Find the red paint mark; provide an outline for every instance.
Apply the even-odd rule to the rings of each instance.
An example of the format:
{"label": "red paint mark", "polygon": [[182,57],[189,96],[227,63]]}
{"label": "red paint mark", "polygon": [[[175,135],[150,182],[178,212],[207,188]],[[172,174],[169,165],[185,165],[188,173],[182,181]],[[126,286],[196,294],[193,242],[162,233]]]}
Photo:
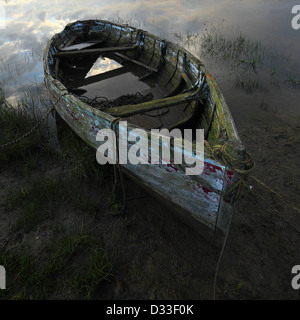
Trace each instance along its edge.
{"label": "red paint mark", "polygon": [[222,173],[222,171],[221,167],[205,162],[204,165],[206,170],[207,169],[210,171],[215,173],[216,172],[218,171],[216,170],[220,170]]}
{"label": "red paint mark", "polygon": [[[75,121],[78,121],[79,120],[74,113],[69,110],[69,109],[65,107],[65,109]],[[57,98],[52,92],[49,92],[52,96],[53,97],[58,101],[58,99],[59,99],[61,98]]]}
{"label": "red paint mark", "polygon": [[[148,162],[149,164],[158,165],[159,163],[159,159],[157,162],[155,159],[155,161],[151,159],[153,158],[150,156],[152,155],[148,154]],[[153,161],[153,163],[151,162]]]}
{"label": "red paint mark", "polygon": [[196,186],[193,187],[194,191],[203,197],[210,201],[216,202],[219,200],[217,199],[213,196],[212,196],[208,194],[214,192],[212,191],[207,188],[203,186],[198,183],[197,182]]}
{"label": "red paint mark", "polygon": [[66,108],[67,111],[70,115],[75,121],[78,121],[78,119],[73,112],[71,112],[67,109]]}
{"label": "red paint mark", "polygon": [[226,170],[228,180],[227,178],[227,186],[228,186],[232,185],[233,181],[232,183],[234,173],[232,171],[228,170]]}
{"label": "red paint mark", "polygon": [[232,171],[228,170],[226,170],[227,176],[231,181],[233,177],[233,175],[234,173]]}
{"label": "red paint mark", "polygon": [[200,188],[207,194],[212,192],[214,192],[209,189],[203,186],[198,183],[197,183],[195,188],[193,189],[195,190],[199,190]]}
{"label": "red paint mark", "polygon": [[212,191],[203,186],[202,185],[202,190],[207,194],[211,192],[212,192]]}
{"label": "red paint mark", "polygon": [[100,128],[96,126],[92,126],[90,129],[91,132],[98,133],[101,129]]}
{"label": "red paint mark", "polygon": [[53,97],[57,100],[58,99],[53,93],[49,91],[49,92],[52,96]]}

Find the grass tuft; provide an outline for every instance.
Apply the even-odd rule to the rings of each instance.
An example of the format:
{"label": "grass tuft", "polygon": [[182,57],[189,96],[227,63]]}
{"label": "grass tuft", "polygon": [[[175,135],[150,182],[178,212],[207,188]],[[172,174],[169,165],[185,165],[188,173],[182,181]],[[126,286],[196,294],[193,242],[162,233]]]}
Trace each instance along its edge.
{"label": "grass tuft", "polygon": [[31,130],[36,124],[38,120],[33,117],[22,108],[13,107],[3,102],[0,106],[0,146],[1,150],[0,155],[0,164],[8,163],[12,160],[20,159],[21,160],[31,158],[34,151],[41,150],[41,146],[43,146],[44,133],[42,127],[39,127],[26,137],[21,139],[16,143],[3,147],[2,146],[19,138]]}

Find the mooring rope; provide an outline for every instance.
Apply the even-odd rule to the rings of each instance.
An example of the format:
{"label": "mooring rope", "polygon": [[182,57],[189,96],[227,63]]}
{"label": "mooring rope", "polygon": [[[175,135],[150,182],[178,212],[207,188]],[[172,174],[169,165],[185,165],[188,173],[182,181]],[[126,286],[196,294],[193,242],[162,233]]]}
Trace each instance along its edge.
{"label": "mooring rope", "polygon": [[[64,94],[62,95],[61,95],[55,103],[54,105],[53,103],[45,113],[42,118],[38,121],[34,127],[24,134],[17,138],[12,141],[11,141],[0,146],[1,149],[9,146],[16,143],[25,138],[34,132],[43,122],[48,116],[50,113],[55,107]],[[5,100],[4,102],[7,107],[8,105],[8,104]]]}
{"label": "mooring rope", "polygon": [[[245,157],[249,159],[243,162],[245,169],[240,169],[234,166],[235,160],[230,156],[226,150],[227,144],[222,145],[211,146],[208,141],[205,140],[205,144],[211,152],[213,157],[221,159],[222,162],[239,177],[238,181],[224,194],[223,199],[227,201],[232,205],[234,201],[238,198],[241,193],[243,187],[246,186],[250,189],[250,185],[247,181],[248,177],[253,178],[255,181],[272,194],[276,196],[300,214],[300,208],[295,206],[291,201],[265,184],[258,178],[252,174],[250,175],[255,166],[254,161],[250,162],[250,156],[247,152]],[[214,280],[214,301],[216,298],[216,294],[217,278],[220,265],[223,256],[229,233],[229,232],[233,217],[233,213],[230,218],[229,224],[225,235],[222,247],[218,260]],[[287,220],[285,220],[288,224],[292,226],[299,234],[300,231],[296,227]]]}
{"label": "mooring rope", "polygon": [[[238,198],[241,193],[243,187],[246,183],[246,179],[255,166],[254,162],[250,160],[251,158],[247,152],[245,153],[246,159],[245,161],[239,161],[234,159],[226,150],[228,143],[220,145],[211,146],[207,140],[204,140],[204,142],[207,147],[211,152],[213,158],[220,160],[227,167],[234,172],[239,179],[236,183],[231,186],[225,193],[223,196],[224,201],[229,202],[230,205],[233,205],[234,201]],[[233,217],[233,213],[231,214],[227,229],[217,263],[214,279],[214,286],[213,297],[216,301],[216,295],[217,281],[219,269],[224,252],[226,246]],[[244,168],[242,169],[237,168],[237,161],[239,165],[242,163]]]}
{"label": "mooring rope", "polygon": [[[121,209],[117,209],[116,212],[112,211],[111,212],[111,207],[115,204],[117,204],[121,202],[118,200],[111,202],[108,207],[108,212],[112,215],[120,215],[124,212],[126,205],[126,192],[124,183],[123,179],[123,175],[121,169],[119,161],[119,152],[118,143],[116,140],[116,146],[117,147],[113,146],[113,149],[115,153],[116,160],[116,164],[113,165],[114,175],[114,184],[113,188],[112,193],[115,194],[115,192],[117,184],[117,169],[120,179],[120,181],[122,189],[123,201]],[[116,138],[117,136],[117,126],[119,122],[123,118],[115,118],[110,124],[110,129],[114,131],[115,135]]]}

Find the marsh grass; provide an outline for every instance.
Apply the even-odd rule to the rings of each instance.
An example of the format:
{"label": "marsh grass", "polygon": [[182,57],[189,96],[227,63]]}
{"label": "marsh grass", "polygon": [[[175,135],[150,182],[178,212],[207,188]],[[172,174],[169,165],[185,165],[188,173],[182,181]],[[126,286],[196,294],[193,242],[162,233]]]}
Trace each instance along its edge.
{"label": "marsh grass", "polygon": [[115,275],[114,275],[112,259],[108,255],[106,251],[101,248],[97,247],[93,249],[88,258],[88,263],[80,266],[76,271],[71,281],[71,286],[73,290],[79,294],[83,294],[86,298],[90,299],[94,296],[96,292],[105,281],[115,281]]}
{"label": "marsh grass", "polygon": [[[0,291],[0,297],[14,299],[47,299],[61,294],[60,289],[66,292],[64,299],[80,297],[86,299],[92,299],[106,282],[116,282],[116,277],[113,270],[113,265],[114,257],[109,255],[94,238],[87,234],[82,233],[74,234],[64,234],[50,243],[46,246],[47,258],[43,260],[30,254],[27,248],[23,248],[9,252],[0,247],[0,264],[5,266],[9,272],[7,280],[8,287],[5,291]],[[91,246],[92,249],[87,248]]]}
{"label": "marsh grass", "polygon": [[239,67],[245,69],[250,69],[255,72],[257,71],[257,67],[262,63],[265,58],[273,58],[272,53],[265,48],[259,41],[255,41],[248,39],[241,33],[234,35],[228,35],[222,34],[217,28],[212,28],[210,31],[203,35],[201,41],[202,41],[201,45],[202,53],[209,54],[210,57],[218,59],[234,61],[236,67]]}
{"label": "marsh grass", "polygon": [[251,93],[258,90],[262,90],[269,85],[278,87],[284,85],[284,80],[282,76],[282,70],[286,70],[286,67],[289,63],[289,57],[281,55],[269,48],[265,46],[259,41],[248,38],[238,29],[222,24],[217,26],[207,27],[203,33],[192,33],[188,32],[183,35],[175,33],[174,37],[180,44],[188,49],[192,49],[199,58],[205,62],[209,69],[216,65],[221,68],[225,68],[227,82],[231,78],[234,85],[247,93]]}
{"label": "marsh grass", "polygon": [[[99,206],[99,197],[95,193],[93,188],[100,188],[105,182],[104,191],[112,182],[109,167],[103,168],[97,163],[94,151],[72,132],[62,121],[57,121],[60,135],[61,152],[58,156],[52,153],[44,146],[43,131],[37,131],[28,137],[19,141],[1,152],[1,159],[0,163],[9,163],[9,161],[15,160],[19,162],[16,166],[26,178],[29,182],[27,186],[17,187],[14,186],[9,188],[8,196],[1,203],[1,207],[8,212],[17,208],[22,208],[23,213],[13,228],[17,230],[24,227],[26,231],[52,215],[58,206],[62,205],[71,207],[95,214]],[[1,109],[3,115],[0,119],[2,125],[0,129],[3,133],[2,139],[9,140],[19,136],[25,132],[34,124],[28,115],[16,109],[5,106]],[[44,155],[65,168],[56,176],[51,176],[39,175],[34,177],[30,177],[32,172],[39,169],[40,163],[46,159],[41,156]],[[14,127],[19,129],[13,130]]]}
{"label": "marsh grass", "polygon": [[59,179],[49,179],[42,177],[40,177],[30,182],[29,186],[17,189],[12,187],[8,196],[2,203],[2,208],[7,212],[17,208],[22,208],[22,215],[18,220],[14,226],[14,230],[18,230],[23,227],[25,232],[37,225],[52,215],[60,202],[67,201],[68,193],[64,192],[62,181]]}
{"label": "marsh grass", "polygon": [[[0,203],[0,209],[3,214],[9,216],[13,212],[18,212],[10,231],[15,234],[31,234],[41,230],[49,230],[51,236],[45,248],[37,247],[32,241],[27,243],[25,248],[18,245],[8,248],[0,246],[0,265],[4,265],[9,272],[7,283],[7,290],[0,290],[0,297],[4,299],[49,299],[57,297],[65,299],[72,298],[90,299],[99,293],[104,283],[115,281],[113,266],[113,253],[108,253],[98,239],[92,236],[93,224],[90,231],[72,224],[67,220],[56,218],[57,212],[76,212],[88,217],[88,221],[92,221],[99,210],[99,202],[107,200],[100,195],[107,192],[113,182],[111,168],[100,166],[96,160],[95,151],[88,146],[67,127],[62,120],[58,119],[58,131],[61,150],[59,154],[51,152],[45,144],[45,138],[42,126],[27,137],[8,147],[2,149],[0,153],[0,169],[17,172],[18,183],[6,187],[6,192]],[[0,111],[0,144],[4,144],[17,138],[30,130],[36,123],[35,113],[30,112],[35,108],[34,101],[27,100],[27,106],[25,100],[17,107],[13,107],[5,103],[5,98],[1,95]],[[51,166],[55,169],[53,173]]]}
{"label": "marsh grass", "polygon": [[[235,77],[236,87],[241,88],[246,92],[249,93],[262,89],[264,81],[269,84],[279,86],[279,81],[276,75],[275,61],[284,59],[267,48],[259,41],[251,40],[247,38],[240,32],[225,34],[220,30],[213,28],[201,37],[201,54],[212,59],[214,61],[225,63],[229,66],[231,76]],[[266,80],[267,69],[270,69],[270,77]]]}
{"label": "marsh grass", "polygon": [[17,249],[13,251],[7,252],[4,248],[0,248],[0,264],[5,266],[8,271],[7,274],[7,285],[6,290],[0,290],[0,297],[5,298],[8,296],[12,299],[22,299],[33,298],[32,291],[34,291],[34,298],[41,298],[43,297],[41,285],[41,281],[42,279],[41,274],[38,269],[38,265],[33,259],[25,248]]}
{"label": "marsh grass", "polygon": [[46,246],[46,250],[49,258],[43,270],[45,275],[54,275],[67,270],[70,266],[69,261],[81,251],[89,244],[92,244],[92,239],[89,235],[81,233],[68,235],[65,235],[51,242]]}
{"label": "marsh grass", "polygon": [[38,128],[29,135],[20,140],[16,143],[3,147],[2,146],[19,138],[28,132],[34,127],[38,120],[30,115],[27,111],[22,108],[10,106],[2,101],[0,104],[0,144],[1,148],[0,157],[0,163],[4,164],[17,159],[22,160],[26,158],[28,161],[34,150],[35,154],[38,149],[41,152],[46,150],[43,143],[44,133],[42,127]]}
{"label": "marsh grass", "polygon": [[70,161],[72,166],[66,171],[55,177],[38,176],[38,177],[30,180],[29,184],[25,187],[11,187],[6,198],[2,201],[1,206],[6,212],[19,208],[22,209],[22,214],[14,226],[15,231],[24,228],[25,233],[46,219],[54,215],[58,207],[66,207],[75,210],[82,210],[93,215],[97,212],[99,205],[99,197],[91,190],[90,186],[95,185],[98,189],[101,185],[99,175],[93,175],[94,179],[93,181],[91,175],[93,171],[85,170],[74,165],[73,160]]}

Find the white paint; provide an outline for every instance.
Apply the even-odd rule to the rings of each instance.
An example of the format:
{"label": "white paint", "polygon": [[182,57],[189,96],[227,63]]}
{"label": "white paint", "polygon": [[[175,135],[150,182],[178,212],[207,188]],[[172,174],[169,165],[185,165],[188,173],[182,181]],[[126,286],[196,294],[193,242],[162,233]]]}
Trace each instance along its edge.
{"label": "white paint", "polygon": [[295,5],[292,9],[292,14],[296,14],[296,16],[294,16],[291,22],[292,28],[295,30],[299,30],[300,28],[300,5]]}
{"label": "white paint", "polygon": [[296,276],[294,276],[291,282],[292,287],[296,290],[300,289],[300,265],[295,265],[292,269],[291,273],[294,274],[296,274]]}
{"label": "white paint", "polygon": [[[152,129],[149,137],[146,130],[139,128],[135,128],[127,132],[127,121],[119,121],[119,141],[116,140],[115,130],[109,129],[100,129],[97,134],[96,141],[104,142],[97,149],[96,158],[99,164],[106,164],[107,162],[111,164],[116,164],[117,158],[120,164],[127,164],[128,162],[135,165],[140,164],[171,164],[171,140],[170,136],[174,136],[174,164],[182,164],[183,158],[184,157],[185,164],[190,165],[185,168],[185,175],[199,175],[203,172],[204,166],[204,129],[196,129],[196,143],[192,143],[193,133],[193,129],[184,129],[184,140],[179,129],[173,129],[170,133],[168,129],[157,130],[159,129]],[[151,152],[151,161],[149,161],[149,151]],[[160,152],[160,144],[162,148],[162,152]],[[151,143],[149,149],[149,138]],[[128,144],[130,146],[128,151]]]}
{"label": "white paint", "polygon": [[0,289],[6,289],[6,271],[4,267],[0,265]]}

